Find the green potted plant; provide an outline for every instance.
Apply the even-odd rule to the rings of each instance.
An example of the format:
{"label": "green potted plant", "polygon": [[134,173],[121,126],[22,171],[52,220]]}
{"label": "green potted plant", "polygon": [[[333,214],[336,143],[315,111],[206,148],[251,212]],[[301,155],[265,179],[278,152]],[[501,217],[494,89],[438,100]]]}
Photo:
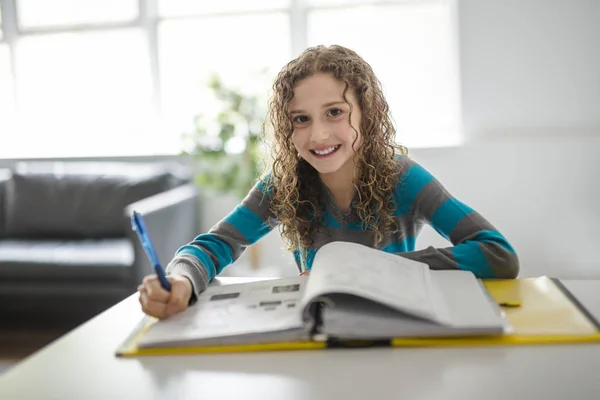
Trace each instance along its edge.
{"label": "green potted plant", "polygon": [[240,200],[245,196],[256,181],[257,176],[262,170],[262,165],[259,154],[261,142],[260,137],[264,113],[258,96],[245,94],[241,91],[226,86],[218,75],[214,74],[208,82],[208,86],[219,106],[219,111],[214,115],[199,114],[194,117],[194,125],[192,131],[184,133],[185,148],[184,155],[193,157],[197,164],[196,183],[200,186],[210,188],[220,193],[233,194]]}

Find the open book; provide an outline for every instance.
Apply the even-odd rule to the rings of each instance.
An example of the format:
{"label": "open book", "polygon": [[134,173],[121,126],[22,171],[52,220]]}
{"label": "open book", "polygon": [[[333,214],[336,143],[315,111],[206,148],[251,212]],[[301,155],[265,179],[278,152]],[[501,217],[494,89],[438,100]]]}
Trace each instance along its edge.
{"label": "open book", "polygon": [[307,341],[329,339],[339,340],[354,339],[374,340],[404,337],[433,337],[501,335],[511,329],[498,305],[494,302],[478,279],[469,271],[433,271],[425,264],[357,244],[345,242],[332,242],[322,247],[316,254],[310,275],[223,286],[211,286],[198,297],[198,302],[181,313],[153,325],[138,342],[139,348],[238,345]]}

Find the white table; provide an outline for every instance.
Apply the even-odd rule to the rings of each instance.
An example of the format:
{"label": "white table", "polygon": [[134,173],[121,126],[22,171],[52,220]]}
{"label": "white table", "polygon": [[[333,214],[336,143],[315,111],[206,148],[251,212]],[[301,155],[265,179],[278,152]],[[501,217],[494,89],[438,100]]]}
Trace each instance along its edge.
{"label": "white table", "polygon": [[[114,356],[115,349],[134,327],[142,316],[137,296],[133,295],[110,309],[24,360],[0,377],[0,400],[58,399],[63,400],[120,399],[270,399],[450,399],[585,399],[600,398],[600,344],[486,348],[366,349],[202,355],[168,356],[121,359]],[[600,314],[600,281],[563,281],[589,309]],[[221,278],[222,283],[240,282],[239,278]]]}

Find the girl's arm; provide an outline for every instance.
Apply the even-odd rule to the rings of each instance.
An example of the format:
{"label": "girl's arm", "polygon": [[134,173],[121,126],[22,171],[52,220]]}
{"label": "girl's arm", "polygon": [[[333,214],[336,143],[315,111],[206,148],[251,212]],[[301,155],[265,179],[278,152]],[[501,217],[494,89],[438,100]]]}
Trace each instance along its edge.
{"label": "girl's arm", "polygon": [[236,208],[220,221],[207,233],[197,236],[193,241],[177,250],[176,255],[167,267],[167,273],[185,276],[190,280],[194,289],[194,294],[198,295],[207,287],[208,283],[226,267],[239,258],[245,248],[253,244],[272,230],[276,223],[269,210],[269,196],[264,184],[259,181],[251,190],[242,202]]}
{"label": "girl's arm", "polygon": [[419,227],[424,223],[428,223],[442,236],[452,243],[454,247],[438,248],[431,247],[418,251],[399,253],[401,256],[426,263],[433,269],[459,269],[472,271],[478,278],[515,278],[519,271],[519,262],[516,252],[503,235],[481,215],[454,197],[425,169],[407,157],[402,157],[400,161],[403,166],[403,174],[396,190],[395,197],[402,212],[408,212],[415,227]]}

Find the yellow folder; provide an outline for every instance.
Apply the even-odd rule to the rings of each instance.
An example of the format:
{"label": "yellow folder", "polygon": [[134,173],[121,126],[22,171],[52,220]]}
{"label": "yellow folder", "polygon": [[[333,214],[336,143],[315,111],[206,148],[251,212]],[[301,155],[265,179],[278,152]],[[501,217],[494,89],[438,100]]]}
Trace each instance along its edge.
{"label": "yellow folder", "polygon": [[492,298],[501,306],[513,328],[513,332],[496,336],[474,337],[399,338],[383,341],[339,341],[317,340],[305,342],[296,342],[200,347],[156,348],[139,348],[136,343],[157,320],[150,318],[145,318],[117,350],[117,356],[131,356],[231,352],[243,352],[285,350],[299,350],[322,349],[334,347],[362,347],[380,345],[399,347],[442,346],[448,347],[463,346],[525,345],[600,342],[600,328],[597,323],[577,301],[562,286],[559,281],[546,277],[509,280],[484,280],[484,285]]}

